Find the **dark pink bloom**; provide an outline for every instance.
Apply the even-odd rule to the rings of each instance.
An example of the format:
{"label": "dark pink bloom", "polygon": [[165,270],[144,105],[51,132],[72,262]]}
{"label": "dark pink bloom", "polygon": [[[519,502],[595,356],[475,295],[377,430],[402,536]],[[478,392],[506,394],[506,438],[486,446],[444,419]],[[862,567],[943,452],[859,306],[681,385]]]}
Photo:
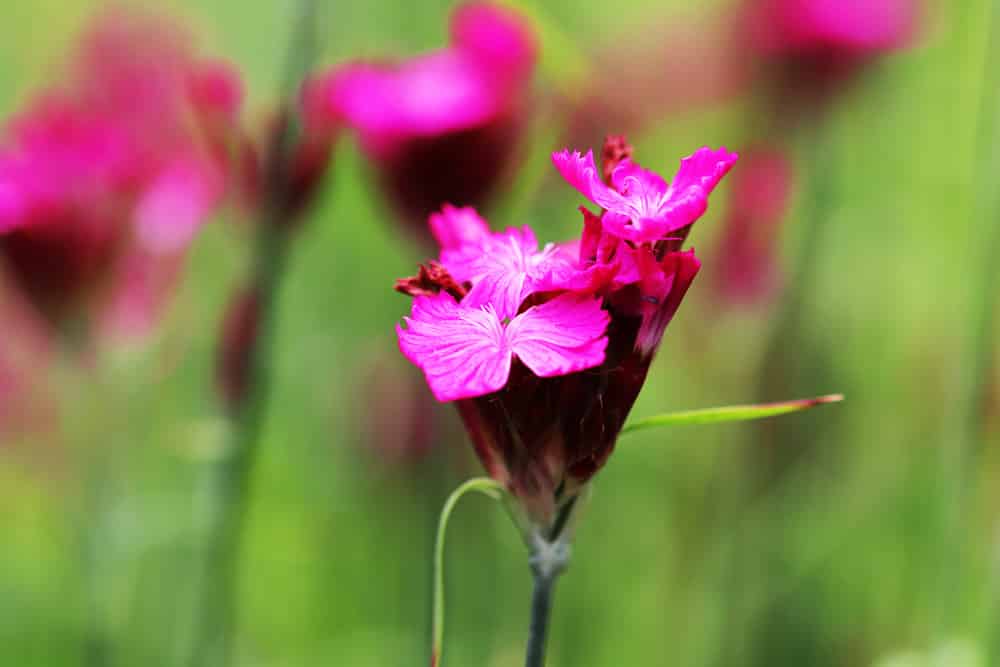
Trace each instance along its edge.
{"label": "dark pink bloom", "polygon": [[919,0],[747,0],[738,23],[738,39],[733,41],[758,61],[765,83],[773,87],[779,112],[786,114],[805,104],[821,103],[852,80],[862,68],[879,56],[904,48],[911,42],[916,34],[920,8]]}
{"label": "dark pink bloom", "polygon": [[766,53],[808,54],[823,51],[845,57],[862,56],[894,50],[905,46],[913,34],[916,24],[918,6],[916,0],[753,0],[748,27],[754,46]]}
{"label": "dark pink bloom", "polygon": [[320,113],[356,129],[364,151],[377,167],[380,179],[401,213],[425,234],[424,221],[444,203],[481,206],[487,202],[513,159],[524,114],[527,90],[533,72],[537,50],[535,38],[525,19],[511,10],[484,1],[462,5],[452,17],[450,46],[397,64],[359,62],[339,66],[319,79]]}
{"label": "dark pink bloom", "polygon": [[553,377],[591,368],[602,363],[607,340],[604,334],[609,319],[598,298],[565,294],[539,305],[530,307],[506,323],[491,304],[476,306],[459,303],[449,294],[443,292],[434,296],[420,296],[415,299],[411,316],[405,319],[406,328],[397,327],[401,350],[407,358],[422,369],[435,396],[443,402],[480,396],[498,391],[507,384],[512,364],[515,357],[538,377]]}
{"label": "dark pink bloom", "polygon": [[606,231],[621,238],[639,243],[665,239],[668,235],[690,225],[706,211],[709,196],[715,187],[736,161],[737,156],[723,148],[716,150],[702,148],[694,154],[682,160],[680,169],[670,185],[656,173],[644,169],[630,159],[624,159],[614,168],[608,186],[602,181],[591,150],[584,155],[566,150],[553,154],[553,161],[562,176],[588,199],[605,209],[602,221]]}
{"label": "dark pink bloom", "polygon": [[[633,231],[616,224],[609,225],[584,208],[584,231],[579,241],[540,248],[529,227],[493,234],[474,210],[449,207],[431,218],[431,228],[442,246],[440,261],[424,266],[416,277],[398,282],[396,288],[415,297],[411,314],[397,331],[403,354],[423,370],[437,399],[455,402],[486,469],[521,498],[536,521],[549,523],[556,508],[569,501],[604,463],[639,392],[663,334],[701,266],[692,251],[673,250],[662,235],[636,242]],[[608,186],[586,174],[577,180],[603,200],[618,205],[635,192],[628,183],[638,169],[625,159],[612,172],[619,175]],[[722,152],[725,158],[688,161],[678,180],[710,192],[736,155]],[[649,171],[637,177],[668,191],[662,179]]]}
{"label": "dark pink bloom", "polygon": [[[48,318],[55,322],[84,315],[84,311],[132,304],[144,312],[125,317],[122,311],[101,321],[151,321],[154,303],[141,303],[137,295],[152,293],[151,281],[163,286],[201,224],[218,208],[227,187],[228,148],[243,95],[239,79],[228,65],[196,59],[187,35],[177,25],[152,14],[113,9],[97,18],[83,36],[68,65],[62,84],[42,94],[9,122],[0,143],[0,254],[13,280]],[[142,275],[133,291],[128,283]]]}
{"label": "dark pink bloom", "polygon": [[717,255],[725,259],[718,266],[715,276],[715,286],[723,301],[735,304],[750,304],[765,301],[778,289],[780,283],[779,268],[776,255],[780,229],[787,212],[793,187],[793,167],[784,152],[776,149],[761,148],[746,152],[741,161],[741,166],[733,175],[731,193]]}

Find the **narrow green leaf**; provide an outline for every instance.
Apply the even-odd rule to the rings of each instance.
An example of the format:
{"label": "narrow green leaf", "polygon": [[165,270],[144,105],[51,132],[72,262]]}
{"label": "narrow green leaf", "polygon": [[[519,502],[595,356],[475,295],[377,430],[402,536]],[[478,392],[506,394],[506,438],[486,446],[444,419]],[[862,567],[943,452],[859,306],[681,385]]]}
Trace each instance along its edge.
{"label": "narrow green leaf", "polygon": [[622,429],[622,434],[653,428],[667,426],[709,424],[740,421],[746,421],[773,417],[806,410],[818,406],[842,401],[844,397],[841,393],[813,398],[765,404],[731,406],[684,411],[653,416],[641,419],[627,425]]}
{"label": "narrow green leaf", "polygon": [[436,536],[434,555],[434,570],[432,648],[430,667],[440,667],[442,651],[444,618],[444,590],[443,573],[444,547],[447,525],[454,507],[463,496],[470,492],[479,492],[495,500],[501,500],[506,492],[503,485],[490,478],[473,478],[460,485],[446,500],[440,516]]}

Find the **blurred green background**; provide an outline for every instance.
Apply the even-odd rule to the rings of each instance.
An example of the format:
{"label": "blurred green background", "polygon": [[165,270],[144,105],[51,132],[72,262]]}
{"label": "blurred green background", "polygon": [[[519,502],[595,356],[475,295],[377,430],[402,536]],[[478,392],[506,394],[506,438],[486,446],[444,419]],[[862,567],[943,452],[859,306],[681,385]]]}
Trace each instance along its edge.
{"label": "blurred green background", "polygon": [[[1000,176],[981,169],[981,97],[998,73],[984,69],[991,3],[982,0],[930,4],[919,43],[876,64],[813,132],[798,137],[795,154],[801,185],[781,240],[783,263],[792,272],[806,224],[821,225],[817,256],[781,350],[784,394],[767,396],[765,352],[787,310],[783,295],[771,306],[735,311],[718,308],[709,285],[725,187],[691,238],[706,268],[667,334],[634,414],[843,392],[847,403],[786,418],[779,424],[696,427],[629,435],[601,473],[579,528],[573,562],[558,588],[549,653],[552,667],[623,665],[1000,665],[998,547],[1000,407],[994,394],[981,435],[960,403],[986,233],[1000,220],[976,198]],[[393,327],[409,306],[390,286],[425,257],[394,225],[351,138],[340,141],[320,204],[296,239],[281,292],[273,391],[253,487],[242,566],[237,647],[239,665],[414,665],[427,663],[432,526],[449,489],[480,470],[454,419],[431,457],[417,463],[393,462],[369,442],[370,423],[392,422],[401,398],[368,389],[372,367],[398,368]],[[246,233],[220,220],[199,237],[171,311],[154,339],[102,359],[96,368],[52,370],[61,415],[57,435],[8,441],[0,452],[0,665],[76,665],[91,621],[114,637],[118,665],[171,665],[190,626],[191,580],[199,538],[193,512],[201,480],[227,429],[211,382],[222,308],[247,271]],[[478,497],[460,506],[452,525],[447,562],[446,665],[504,667],[521,664],[531,583],[523,546],[501,509]],[[252,118],[273,101],[285,55],[294,3],[191,0],[171,5],[198,26],[207,52],[233,59],[246,74]],[[413,53],[444,42],[449,1],[327,3],[323,25],[324,64],[368,54]],[[50,73],[92,4],[60,0],[5,4],[0,22],[0,111],[7,113]],[[527,1],[563,38],[547,42],[538,87],[564,85],[596,46],[655,17],[691,13],[687,2]],[[633,141],[644,164],[670,175],[678,158],[703,145],[745,146],[746,103],[736,102],[665,118]],[[562,240],[578,232],[577,193],[552,181],[517,202],[502,202],[490,219],[496,227],[530,223],[543,240]],[[534,179],[559,141],[558,128],[543,126],[533,136],[521,181]],[[81,535],[97,544],[98,615],[85,601]],[[824,188],[823,210],[813,207],[817,184]],[[101,470],[96,494],[87,469]]]}

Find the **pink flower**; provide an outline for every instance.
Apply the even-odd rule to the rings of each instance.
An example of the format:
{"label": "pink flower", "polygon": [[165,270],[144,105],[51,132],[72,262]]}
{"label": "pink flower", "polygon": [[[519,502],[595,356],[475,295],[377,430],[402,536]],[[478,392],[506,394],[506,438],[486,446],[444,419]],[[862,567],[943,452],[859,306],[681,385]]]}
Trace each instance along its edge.
{"label": "pink flower", "polygon": [[918,3],[914,0],[754,0],[749,20],[753,44],[763,52],[776,53],[800,53],[823,51],[836,52],[844,56],[859,56],[895,50],[905,45],[912,36],[916,25]]}
{"label": "pink flower", "polygon": [[707,210],[708,196],[736,161],[737,155],[722,148],[715,151],[703,148],[681,161],[681,167],[672,183],[668,185],[662,177],[641,167],[627,158],[622,160],[612,172],[610,185],[606,185],[601,179],[591,150],[584,155],[566,150],[553,154],[552,159],[560,174],[574,187],[590,200],[605,209],[602,219],[605,230],[624,239],[639,243],[665,239],[671,233],[689,226]]}
{"label": "pink flower", "polygon": [[515,356],[538,377],[553,377],[591,368],[603,362],[607,339],[604,334],[609,319],[598,298],[565,294],[543,304],[529,308],[506,323],[490,303],[476,307],[457,302],[447,292],[433,296],[422,296],[415,299],[411,316],[405,319],[407,328],[397,327],[401,350],[405,356],[424,371],[433,393],[442,402],[485,395],[501,390],[507,383]]}
{"label": "pink flower", "polygon": [[397,64],[359,62],[342,65],[319,78],[311,95],[313,113],[354,128],[368,157],[376,164],[381,181],[401,213],[425,234],[426,217],[447,202],[463,205],[484,205],[513,159],[524,113],[525,99],[536,59],[537,49],[534,34],[524,18],[511,10],[486,2],[475,2],[461,6],[452,16],[451,45]]}
{"label": "pink flower", "polygon": [[[673,250],[658,234],[637,242],[633,230],[603,221],[584,209],[584,231],[578,242],[540,246],[528,227],[493,234],[473,210],[447,207],[429,220],[434,234],[442,246],[440,260],[423,267],[416,277],[397,282],[397,290],[415,296],[411,314],[397,330],[401,352],[424,372],[433,393],[440,401],[454,401],[487,471],[519,496],[535,519],[545,524],[604,464],[641,387],[664,332],[701,266],[692,251]],[[576,180],[607,202],[618,204],[628,196],[636,168],[626,159],[614,169],[610,186],[587,174]],[[677,180],[710,192],[729,165],[712,169],[712,160],[689,160]],[[658,175],[643,171],[640,177],[650,182],[664,183]]]}
{"label": "pink flower", "polygon": [[824,103],[853,80],[870,63],[879,56],[902,49],[911,43],[916,33],[921,4],[918,0],[745,0],[744,8],[737,20],[737,42],[746,56],[756,60],[764,77],[758,85],[771,86],[775,115],[795,117],[804,108]]}
{"label": "pink flower", "polygon": [[780,278],[776,252],[782,222],[787,213],[793,188],[793,168],[787,156],[780,150],[765,147],[750,151],[744,156],[742,166],[734,175],[730,199],[717,254],[726,260],[718,265],[714,283],[722,301],[734,304],[752,304],[767,301],[779,287]]}
{"label": "pink flower", "polygon": [[[102,321],[152,321],[153,303],[140,303],[135,295],[148,294],[151,276],[173,276],[179,259],[200,227],[218,207],[227,188],[228,146],[242,99],[242,88],[234,71],[223,63],[198,61],[183,30],[160,16],[115,8],[99,16],[85,32],[68,65],[61,86],[45,92],[10,121],[0,141],[0,252],[13,280],[48,319],[59,324],[68,317],[84,315]],[[132,317],[119,312],[111,317],[88,311],[119,307],[127,303],[141,309]],[[140,275],[134,291],[127,288]],[[152,267],[163,261],[164,271]]]}

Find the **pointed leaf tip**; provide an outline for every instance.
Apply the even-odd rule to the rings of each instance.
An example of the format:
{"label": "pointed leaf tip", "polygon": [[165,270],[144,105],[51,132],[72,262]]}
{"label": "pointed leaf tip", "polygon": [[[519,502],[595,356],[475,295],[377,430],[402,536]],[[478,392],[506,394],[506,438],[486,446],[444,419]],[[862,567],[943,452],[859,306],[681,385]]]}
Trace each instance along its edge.
{"label": "pointed leaf tip", "polygon": [[730,406],[675,412],[640,419],[625,426],[622,430],[622,434],[653,428],[667,426],[706,424],[756,420],[784,415],[802,411],[819,406],[843,401],[845,397],[841,394],[832,394],[811,398],[772,403]]}

